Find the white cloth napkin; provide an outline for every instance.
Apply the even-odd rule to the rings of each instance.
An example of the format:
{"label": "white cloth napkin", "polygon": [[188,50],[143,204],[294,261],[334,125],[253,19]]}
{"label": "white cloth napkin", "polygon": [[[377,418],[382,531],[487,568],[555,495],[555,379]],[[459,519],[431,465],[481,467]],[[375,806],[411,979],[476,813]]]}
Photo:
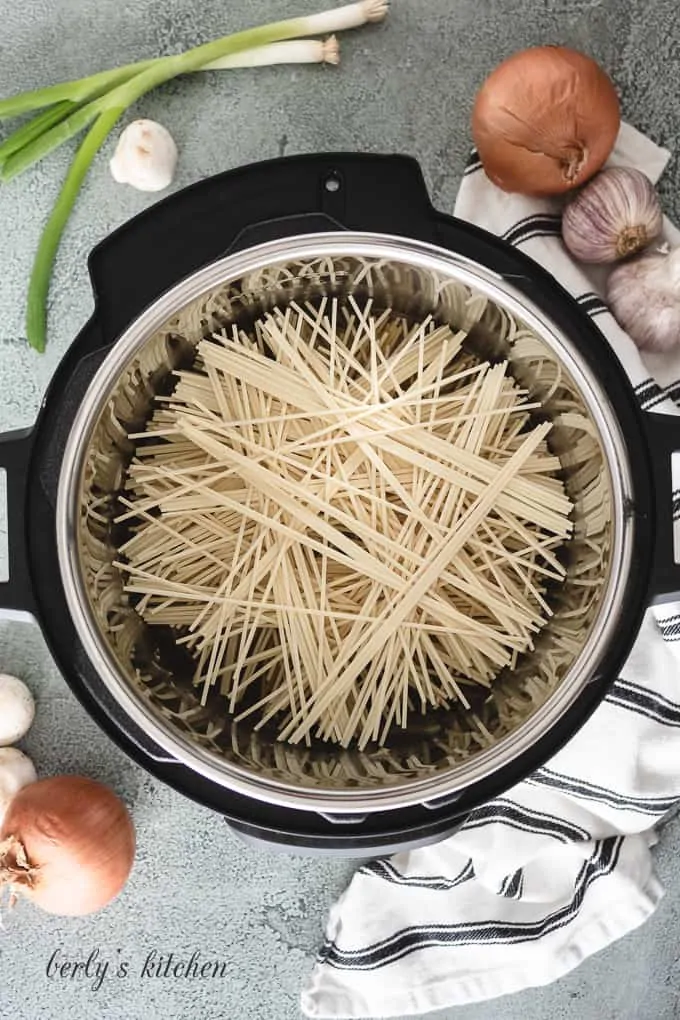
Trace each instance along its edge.
{"label": "white cloth napkin", "polygon": [[[324,945],[302,998],[303,1013],[314,1018],[402,1016],[485,999],[553,981],[650,917],[663,893],[654,875],[650,852],[656,824],[680,796],[680,603],[649,611],[633,651],[619,679],[589,722],[544,768],[490,804],[475,811],[458,834],[436,845],[362,866],[330,913]],[[680,401],[680,356],[643,358],[603,304],[603,273],[572,262],[560,239],[560,201],[503,194],[490,183],[473,153],[458,196],[455,214],[498,234],[550,269],[600,327],[625,367],[643,408],[677,414]],[[656,182],[670,155],[628,125],[623,126],[610,163],[641,168]],[[680,244],[680,232],[666,221],[666,240]],[[680,485],[674,480],[675,517],[680,517]]]}

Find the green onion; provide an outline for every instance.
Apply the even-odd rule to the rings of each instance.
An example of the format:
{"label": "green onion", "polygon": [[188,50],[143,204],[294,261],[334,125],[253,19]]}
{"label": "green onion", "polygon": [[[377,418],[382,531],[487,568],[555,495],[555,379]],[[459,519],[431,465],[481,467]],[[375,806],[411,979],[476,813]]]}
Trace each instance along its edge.
{"label": "green onion", "polygon": [[0,146],[0,169],[9,156],[17,152],[23,147],[38,138],[41,134],[62,121],[74,110],[75,104],[69,101],[62,101],[41,112],[8,137]]}
{"label": "green onion", "polygon": [[47,300],[55,255],[65,226],[91,163],[116,122],[125,110],[121,108],[111,109],[100,115],[84,139],[75,156],[51,214],[43,231],[31,273],[28,292],[26,326],[27,336],[32,347],[41,353],[45,350]]}
{"label": "green onion", "polygon": [[[221,58],[195,69],[199,72],[268,66],[279,64],[326,63],[337,66],[340,62],[339,47],[334,35],[324,41],[310,40],[296,40],[280,42],[247,50]],[[12,156],[38,139],[52,127],[67,119],[70,113],[75,113],[82,105],[68,100],[63,100],[42,111],[7,138],[0,146],[0,179],[6,182],[26,168],[18,159],[12,162],[8,171],[3,175],[3,164]],[[136,67],[148,66],[150,61],[143,64],[129,66]]]}
{"label": "green onion", "polygon": [[199,71],[208,71],[267,66],[279,64],[318,63],[324,62],[335,66],[340,63],[339,48],[336,37],[332,35],[323,42],[315,40],[296,40],[273,43],[267,46],[262,46],[218,59],[197,69]]}
{"label": "green onion", "polygon": [[154,61],[143,61],[106,71],[84,78],[22,93],[0,101],[0,121],[6,119],[49,106],[65,100],[76,103],[81,103],[91,99],[127,80],[150,65]]}
{"label": "green onion", "polygon": [[[3,160],[0,170],[0,179],[6,183],[23,172],[88,126],[103,110],[96,107],[95,102],[80,107],[70,104],[74,111],[43,132],[32,139]],[[15,136],[10,136],[6,144],[11,145]]]}
{"label": "green onion", "polygon": [[89,132],[77,152],[51,215],[43,231],[29,285],[27,317],[27,337],[35,350],[44,351],[46,334],[46,305],[53,262],[65,226],[87,171],[114,124],[131,105],[155,87],[183,74],[201,70],[260,65],[264,63],[326,61],[337,64],[338,56],[335,39],[309,49],[291,42],[302,37],[341,31],[384,19],[388,8],[388,0],[360,0],[345,6],[310,16],[283,21],[229,35],[193,48],[179,55],[163,57],[127,65],[81,79],[23,93],[0,102],[0,120],[35,110],[43,110],[0,144],[0,179],[8,181],[29,168],[65,142],[89,127]]}
{"label": "green onion", "polygon": [[140,72],[77,110],[63,121],[45,132],[4,161],[0,177],[6,182],[23,172],[84,129],[100,114],[112,107],[126,109],[152,89],[182,74],[199,69],[205,64],[243,51],[305,34],[304,22],[314,19],[295,19],[241,32],[198,46],[180,55],[166,57],[152,62]]}

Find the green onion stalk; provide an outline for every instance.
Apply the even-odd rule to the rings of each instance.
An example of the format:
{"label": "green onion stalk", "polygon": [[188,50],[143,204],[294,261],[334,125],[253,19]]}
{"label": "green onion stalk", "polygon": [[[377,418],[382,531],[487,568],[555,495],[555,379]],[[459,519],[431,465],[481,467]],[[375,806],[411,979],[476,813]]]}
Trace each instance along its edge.
{"label": "green onion stalk", "polygon": [[8,181],[25,171],[67,141],[88,128],[87,133],[76,154],[42,235],[30,279],[27,303],[27,338],[36,351],[44,351],[46,339],[46,308],[52,270],[61,237],[89,167],[114,126],[129,107],[152,89],[180,75],[202,70],[260,65],[264,63],[305,62],[320,59],[337,64],[337,46],[307,52],[287,41],[359,27],[367,22],[382,20],[387,12],[388,0],[361,0],[355,3],[306,17],[291,19],[235,33],[193,48],[181,54],[139,62],[74,81],[28,92],[0,101],[0,120],[36,110],[41,111],[0,144],[0,179]]}

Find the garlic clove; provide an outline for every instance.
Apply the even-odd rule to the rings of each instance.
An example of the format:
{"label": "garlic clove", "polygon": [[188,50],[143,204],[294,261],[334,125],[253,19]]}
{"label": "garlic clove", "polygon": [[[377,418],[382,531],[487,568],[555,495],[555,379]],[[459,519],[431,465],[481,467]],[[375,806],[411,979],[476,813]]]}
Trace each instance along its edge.
{"label": "garlic clove", "polygon": [[177,147],[169,131],[163,125],[147,119],[135,121],[128,125],[122,133],[110,163],[110,170],[113,177],[118,183],[127,183],[141,191],[154,192],[163,190],[171,184],[173,179],[178,157]]}
{"label": "garlic clove", "polygon": [[37,777],[35,768],[30,758],[18,749],[11,747],[2,747],[0,751],[0,827],[10,804],[18,792],[25,786],[36,781]]}
{"label": "garlic clove", "polygon": [[663,224],[662,210],[652,182],[639,170],[620,167],[613,167],[601,171],[581,190],[565,208],[562,220],[562,234],[565,245],[576,258],[586,263],[606,263],[630,256],[646,248],[660,235]]}
{"label": "garlic clove", "polygon": [[669,252],[648,253],[623,263],[612,271],[607,282],[607,300],[614,316],[640,349],[657,352],[666,352],[680,346],[680,246]]}
{"label": "garlic clove", "polygon": [[24,736],[32,724],[35,714],[35,703],[29,688],[19,679],[10,675],[0,674],[0,748],[15,743]]}

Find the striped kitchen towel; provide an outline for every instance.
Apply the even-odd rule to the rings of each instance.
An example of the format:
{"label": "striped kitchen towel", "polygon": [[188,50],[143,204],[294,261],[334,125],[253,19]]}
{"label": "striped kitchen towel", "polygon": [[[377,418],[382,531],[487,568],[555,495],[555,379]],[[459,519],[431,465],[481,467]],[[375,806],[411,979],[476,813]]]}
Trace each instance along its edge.
{"label": "striped kitchen towel", "polygon": [[[362,866],[330,913],[324,945],[302,998],[303,1013],[311,1017],[386,1017],[416,1014],[493,997],[553,981],[651,916],[663,892],[653,872],[650,848],[655,841],[655,826],[680,796],[680,604],[649,610],[632,654],[608,697],[576,737],[543,768],[495,801],[473,812],[460,832],[440,844]],[[550,269],[600,327],[625,366],[643,409],[678,414],[680,401],[680,357],[643,357],[612,317],[603,299],[604,272],[577,265],[567,254],[560,237],[560,202],[504,194],[490,183],[474,154],[464,174],[455,213],[496,233]],[[670,155],[625,124],[610,163],[638,167],[657,181]],[[667,221],[666,240],[680,244],[680,233]],[[674,478],[676,516],[680,517],[680,483]]]}

